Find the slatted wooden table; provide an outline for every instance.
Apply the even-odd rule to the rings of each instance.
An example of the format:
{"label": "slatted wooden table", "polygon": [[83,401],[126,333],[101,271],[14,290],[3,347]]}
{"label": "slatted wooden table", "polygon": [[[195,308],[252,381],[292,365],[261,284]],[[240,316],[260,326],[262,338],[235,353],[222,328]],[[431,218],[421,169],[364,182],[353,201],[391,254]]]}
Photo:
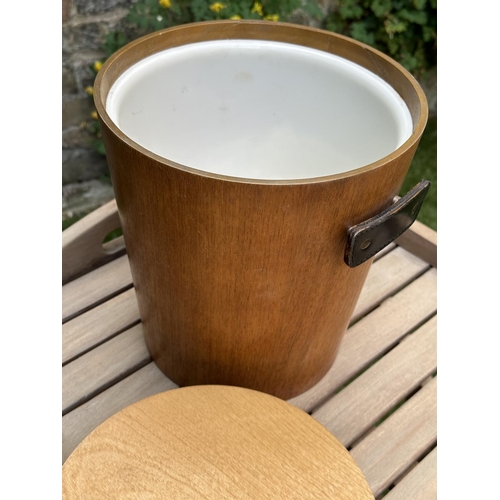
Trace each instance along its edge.
{"label": "slatted wooden table", "polygon": [[[437,384],[436,341],[437,302],[436,297],[436,232],[417,222],[399,239],[380,253],[372,266],[335,363],[326,376],[315,387],[289,401],[313,416],[341,441],[361,468],[376,498],[424,500],[436,498],[436,388]],[[127,257],[121,236],[103,247],[101,243],[108,232],[120,226],[115,204],[114,200],[63,232],[63,325],[62,394],[63,462],[76,447],[94,428],[121,409],[145,397],[177,387],[152,362],[143,340],[141,323]]]}

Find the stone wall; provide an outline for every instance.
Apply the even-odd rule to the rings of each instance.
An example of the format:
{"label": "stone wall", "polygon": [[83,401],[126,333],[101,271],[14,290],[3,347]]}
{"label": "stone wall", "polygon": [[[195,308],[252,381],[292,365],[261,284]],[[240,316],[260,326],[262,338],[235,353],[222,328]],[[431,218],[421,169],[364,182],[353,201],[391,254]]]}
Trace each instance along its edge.
{"label": "stone wall", "polygon": [[63,0],[62,17],[62,138],[63,155],[62,176],[63,185],[98,178],[107,173],[106,159],[92,148],[93,135],[82,126],[83,122],[92,120],[91,114],[94,109],[93,101],[85,91],[86,87],[93,84],[94,74],[90,67],[104,55],[101,48],[108,33],[121,25],[133,0]]}
{"label": "stone wall", "polygon": [[108,33],[121,27],[133,0],[63,0],[62,7],[62,192],[62,212],[63,220],[80,217],[115,197],[109,179],[109,172],[105,157],[96,152],[92,145],[94,137],[83,124],[92,121],[91,113],[95,110],[92,99],[85,91],[85,87],[93,85],[94,75],[91,66],[105,55],[101,48]]}

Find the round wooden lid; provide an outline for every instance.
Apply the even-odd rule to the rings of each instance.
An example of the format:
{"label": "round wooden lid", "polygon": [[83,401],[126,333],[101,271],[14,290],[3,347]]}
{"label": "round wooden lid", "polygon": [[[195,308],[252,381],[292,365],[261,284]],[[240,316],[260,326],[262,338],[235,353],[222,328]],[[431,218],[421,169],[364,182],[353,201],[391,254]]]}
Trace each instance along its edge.
{"label": "round wooden lid", "polygon": [[194,386],[164,392],[140,401],[122,410],[99,426],[80,444],[63,465],[63,499],[149,498],[168,499],[352,499],[361,500],[374,498],[362,473],[348,452],[330,432],[306,413],[273,396],[242,388],[222,386]]}

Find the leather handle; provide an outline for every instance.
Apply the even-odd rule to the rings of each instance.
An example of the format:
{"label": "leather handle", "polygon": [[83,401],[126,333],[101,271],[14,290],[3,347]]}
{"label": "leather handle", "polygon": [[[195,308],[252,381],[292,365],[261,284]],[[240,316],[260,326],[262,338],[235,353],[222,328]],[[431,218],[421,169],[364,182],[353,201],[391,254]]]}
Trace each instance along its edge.
{"label": "leather handle", "polygon": [[427,180],[423,180],[405,195],[379,214],[363,222],[349,228],[347,236],[348,237],[344,259],[346,264],[352,268],[357,266],[368,260],[407,230],[416,219],[431,183]]}

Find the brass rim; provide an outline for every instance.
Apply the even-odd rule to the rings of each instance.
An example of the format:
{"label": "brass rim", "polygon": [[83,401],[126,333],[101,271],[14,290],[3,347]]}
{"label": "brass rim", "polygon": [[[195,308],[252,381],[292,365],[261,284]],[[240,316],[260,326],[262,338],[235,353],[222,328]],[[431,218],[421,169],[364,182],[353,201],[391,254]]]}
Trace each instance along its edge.
{"label": "brass rim", "polygon": [[[424,92],[413,76],[401,65],[383,53],[365,44],[338,34],[315,28],[279,22],[246,20],[234,21],[222,20],[185,24],[158,31],[134,40],[113,54],[104,64],[97,75],[94,86],[94,101],[100,119],[115,136],[132,148],[162,165],[205,177],[233,182],[272,185],[288,185],[322,183],[346,178],[379,168],[403,155],[419,141],[427,123],[428,115],[428,106]],[[320,177],[286,180],[252,179],[222,175],[201,170],[178,163],[158,155],[138,144],[121,131],[106,112],[105,103],[107,92],[102,89],[106,81],[109,89],[119,75],[138,61],[166,48],[178,46],[190,43],[220,39],[220,32],[226,33],[223,39],[256,39],[281,41],[314,48],[319,47],[295,39],[304,36],[310,41],[321,37],[325,49],[319,49],[345,58],[366,67],[361,58],[367,55],[371,62],[378,68],[377,61],[389,66],[398,78],[404,80],[406,87],[414,92],[418,102],[418,117],[414,123],[413,133],[402,145],[390,154],[374,162],[349,171]],[[151,42],[164,40],[169,37],[174,37],[183,34],[184,40],[180,43],[164,44]],[[354,50],[349,55],[355,57],[347,57],[339,52],[335,42],[341,43],[343,49]],[[380,76],[394,88],[393,83],[381,68]],[[237,36],[229,36],[228,29],[237,30]],[[118,70],[119,74],[113,79],[111,73]],[[408,106],[407,99],[401,96]],[[203,32],[199,33],[201,27]]]}

